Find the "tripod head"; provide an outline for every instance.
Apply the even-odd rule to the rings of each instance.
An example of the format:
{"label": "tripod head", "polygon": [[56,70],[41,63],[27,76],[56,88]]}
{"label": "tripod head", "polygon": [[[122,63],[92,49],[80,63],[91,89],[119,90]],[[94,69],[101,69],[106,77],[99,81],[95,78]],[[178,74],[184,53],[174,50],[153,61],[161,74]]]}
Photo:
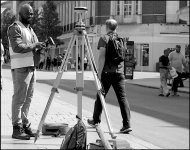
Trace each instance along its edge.
{"label": "tripod head", "polygon": [[82,13],[84,13],[88,11],[89,10],[85,7],[75,7],[74,10],[78,15],[79,13],[79,22],[76,23],[75,28],[76,30],[80,31],[85,30],[85,25],[83,21],[82,20]]}

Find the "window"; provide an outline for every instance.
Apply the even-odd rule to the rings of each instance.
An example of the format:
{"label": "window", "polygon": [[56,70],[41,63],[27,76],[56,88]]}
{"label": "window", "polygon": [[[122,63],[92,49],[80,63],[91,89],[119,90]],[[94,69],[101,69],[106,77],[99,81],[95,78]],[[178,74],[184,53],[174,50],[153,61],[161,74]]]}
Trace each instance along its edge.
{"label": "window", "polygon": [[188,61],[189,57],[189,44],[186,44],[185,47],[185,57]]}
{"label": "window", "polygon": [[124,17],[127,17],[128,15],[132,15],[132,1],[124,1],[124,6],[123,4],[124,8]]}
{"label": "window", "polygon": [[138,9],[139,5],[138,4],[138,0],[136,0],[135,9],[135,14],[138,15],[139,13],[138,14]]}
{"label": "window", "polygon": [[136,15],[140,14],[140,10],[141,0],[129,1],[122,1],[118,0],[116,3],[116,15],[121,15],[122,12],[124,16],[125,17],[130,16],[134,14]]}
{"label": "window", "polygon": [[149,44],[143,44],[142,47],[143,45],[142,50],[142,66],[149,66]]}
{"label": "window", "polygon": [[116,6],[116,11],[117,9],[116,14],[119,15],[120,15],[120,1],[117,1]]}

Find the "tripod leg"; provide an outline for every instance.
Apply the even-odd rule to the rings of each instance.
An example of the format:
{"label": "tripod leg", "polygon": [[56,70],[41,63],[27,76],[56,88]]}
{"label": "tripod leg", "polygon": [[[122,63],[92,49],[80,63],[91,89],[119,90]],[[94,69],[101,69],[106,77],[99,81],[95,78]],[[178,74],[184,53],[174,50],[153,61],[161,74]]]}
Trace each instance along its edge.
{"label": "tripod leg", "polygon": [[52,101],[56,91],[57,93],[58,91],[57,89],[61,79],[64,69],[66,66],[69,56],[71,52],[71,48],[73,47],[75,39],[76,39],[76,36],[73,36],[70,41],[67,51],[66,55],[65,56],[63,61],[62,62],[60,69],[59,69],[57,77],[53,85],[50,96],[47,103],[44,111],[39,124],[38,127],[37,132],[35,136],[34,143],[35,143],[39,135],[39,133],[41,130],[42,126],[44,122],[49,109]]}
{"label": "tripod leg", "polygon": [[[80,61],[80,71],[79,71],[78,67],[76,69],[76,86],[75,90],[77,91],[77,112],[78,116],[82,119],[82,97],[84,86],[84,77],[83,73],[84,69],[83,64],[83,59],[84,47],[83,36],[82,38],[82,57]],[[79,52],[78,45],[78,37],[76,40],[76,58],[77,62],[76,60],[77,64],[76,62],[77,65],[75,65],[78,66],[78,57]]]}
{"label": "tripod leg", "polygon": [[[97,69],[96,68],[95,63],[92,52],[88,39],[88,37],[86,34],[85,39],[85,44],[87,48],[88,56],[91,59],[89,59],[93,73],[95,81],[96,86],[98,91],[98,95],[99,94],[102,105],[105,115],[108,126],[110,133],[111,136],[114,140],[116,137],[115,135],[114,137],[113,131],[111,126],[109,117],[106,107],[105,99],[101,91],[102,88],[101,83],[98,77]],[[96,74],[95,72],[96,70]]]}

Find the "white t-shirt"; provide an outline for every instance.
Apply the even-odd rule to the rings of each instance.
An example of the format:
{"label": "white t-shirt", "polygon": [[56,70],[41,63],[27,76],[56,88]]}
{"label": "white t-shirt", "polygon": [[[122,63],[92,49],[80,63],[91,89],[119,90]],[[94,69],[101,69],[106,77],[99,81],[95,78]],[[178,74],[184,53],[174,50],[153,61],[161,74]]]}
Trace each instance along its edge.
{"label": "white t-shirt", "polygon": [[185,65],[186,63],[185,57],[180,53],[178,53],[175,51],[174,51],[170,53],[168,57],[170,61],[172,68],[173,66],[176,70],[177,71],[181,73],[183,70],[182,65]]}

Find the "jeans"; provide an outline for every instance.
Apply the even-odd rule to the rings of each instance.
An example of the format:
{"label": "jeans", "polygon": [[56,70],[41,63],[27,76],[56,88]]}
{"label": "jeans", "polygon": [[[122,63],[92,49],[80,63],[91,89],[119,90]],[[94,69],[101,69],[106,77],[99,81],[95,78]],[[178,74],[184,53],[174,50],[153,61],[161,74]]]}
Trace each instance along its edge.
{"label": "jeans", "polygon": [[[131,117],[129,104],[126,97],[125,84],[125,79],[124,74],[116,73],[107,73],[103,72],[101,78],[102,85],[104,89],[104,93],[105,92],[103,96],[106,97],[107,92],[108,94],[109,89],[111,86],[112,85],[117,97],[119,104],[122,117],[123,121],[123,126],[126,127],[130,127],[130,119]],[[101,122],[102,105],[101,102],[99,95],[97,93],[97,98],[95,102],[94,108],[93,119],[95,123],[97,123]]]}
{"label": "jeans", "polygon": [[172,90],[174,93],[178,92],[178,87],[181,79],[181,75],[183,75],[179,72],[177,72],[178,75],[179,76],[173,79]]}
{"label": "jeans", "polygon": [[[23,68],[12,69],[12,71],[11,69],[13,82],[14,93],[12,97],[12,125],[14,126],[22,123],[23,124],[28,124],[29,122],[29,120],[27,118],[31,101],[32,101],[34,88],[34,84],[36,79],[36,72],[34,68],[35,67],[25,67]],[[24,112],[25,116],[23,114]]]}
{"label": "jeans", "polygon": [[165,94],[166,95],[169,91],[169,89],[167,87],[167,81],[169,70],[168,69],[164,69],[160,68],[160,81],[161,83],[160,88],[160,92],[161,94]]}

